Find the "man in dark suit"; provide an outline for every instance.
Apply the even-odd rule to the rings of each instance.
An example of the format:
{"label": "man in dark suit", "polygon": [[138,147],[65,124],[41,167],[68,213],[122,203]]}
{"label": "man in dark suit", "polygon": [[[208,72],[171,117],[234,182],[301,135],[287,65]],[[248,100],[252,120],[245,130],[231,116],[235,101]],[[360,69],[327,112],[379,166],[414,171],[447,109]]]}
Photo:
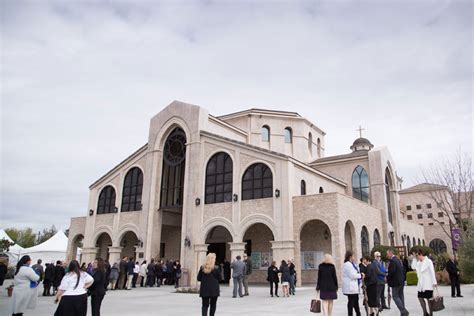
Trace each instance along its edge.
{"label": "man in dark suit", "polygon": [[[451,284],[451,296],[454,297],[464,297],[461,295],[460,286],[460,272],[458,268],[458,263],[455,259],[453,254],[449,256],[449,260],[447,263],[446,269],[449,275],[450,280]],[[455,295],[455,292],[457,292],[457,295]]]}
{"label": "man in dark suit", "polygon": [[404,282],[403,269],[401,261],[394,255],[393,250],[389,249],[391,250],[387,250],[387,257],[390,261],[389,260],[387,279],[387,283],[392,289],[392,293],[393,299],[399,309],[402,316],[409,314],[405,307],[404,296]]}

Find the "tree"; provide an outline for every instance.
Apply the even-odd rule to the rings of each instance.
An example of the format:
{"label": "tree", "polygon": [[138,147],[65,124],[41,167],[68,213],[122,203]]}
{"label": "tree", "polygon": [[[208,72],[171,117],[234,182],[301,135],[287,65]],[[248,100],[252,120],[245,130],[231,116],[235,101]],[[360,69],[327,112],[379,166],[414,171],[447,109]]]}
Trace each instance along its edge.
{"label": "tree", "polygon": [[19,229],[13,228],[9,228],[5,229],[5,231],[10,238],[17,244],[25,248],[33,247],[36,243],[36,234],[34,234],[32,228]]}
{"label": "tree", "polygon": [[39,244],[49,239],[57,233],[57,230],[55,226],[53,224],[50,229],[43,229],[43,231],[38,233],[37,239],[37,243]]}
{"label": "tree", "polygon": [[[432,189],[425,192],[425,195],[432,200],[443,214],[441,219],[434,216],[431,219],[439,224],[445,234],[453,241],[452,228],[456,227],[464,229],[463,221],[472,221],[473,191],[472,156],[460,150],[450,158],[441,159],[436,163],[422,170],[424,182],[433,185]],[[447,220],[450,225],[442,225]],[[432,210],[423,210],[427,213],[432,212]]]}
{"label": "tree", "polygon": [[473,223],[469,223],[467,229],[463,233],[463,241],[459,250],[459,259],[461,271],[461,276],[464,282],[474,282],[474,259],[473,261],[474,255],[474,228],[472,224]]}
{"label": "tree", "polygon": [[3,238],[0,241],[0,253],[7,252],[9,251],[10,246],[12,246],[15,244],[11,242],[7,239]]}

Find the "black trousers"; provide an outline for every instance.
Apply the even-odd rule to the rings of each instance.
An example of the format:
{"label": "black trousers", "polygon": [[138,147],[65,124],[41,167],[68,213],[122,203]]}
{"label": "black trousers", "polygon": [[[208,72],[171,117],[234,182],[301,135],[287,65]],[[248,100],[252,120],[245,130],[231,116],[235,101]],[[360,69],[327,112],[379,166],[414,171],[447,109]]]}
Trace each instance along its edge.
{"label": "black trousers", "polygon": [[[450,275],[451,289],[451,296],[455,296],[455,295],[459,296],[461,295],[460,286],[460,280],[459,275]],[[457,293],[457,294],[454,293],[458,292]]]}
{"label": "black trousers", "polygon": [[270,282],[270,293],[273,297],[273,288],[275,285],[275,295],[278,295],[278,282]]}
{"label": "black trousers", "polygon": [[209,315],[211,316],[214,316],[215,314],[216,309],[216,305],[218,297],[202,297],[202,316],[207,316],[207,313],[210,305]]}
{"label": "black trousers", "polygon": [[100,310],[102,301],[104,297],[104,295],[92,295],[91,298],[91,304],[92,316],[100,316]]}
{"label": "black trousers", "polygon": [[359,316],[361,315],[359,305],[359,299],[358,294],[347,294],[348,298],[347,308],[348,312],[348,315],[351,316],[353,315],[353,310],[355,310],[357,316]]}
{"label": "black trousers", "polygon": [[132,287],[135,288],[136,286],[137,281],[138,277],[138,273],[134,273],[132,279]]}

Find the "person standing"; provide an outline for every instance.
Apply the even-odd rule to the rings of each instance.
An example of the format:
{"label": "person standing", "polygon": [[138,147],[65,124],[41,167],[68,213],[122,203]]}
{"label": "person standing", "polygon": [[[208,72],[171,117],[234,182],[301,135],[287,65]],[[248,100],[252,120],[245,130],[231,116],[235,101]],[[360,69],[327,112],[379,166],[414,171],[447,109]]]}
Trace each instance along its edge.
{"label": "person standing", "polygon": [[343,266],[343,271],[342,278],[343,276],[342,292],[348,297],[347,310],[349,316],[353,316],[353,310],[355,310],[357,316],[361,316],[359,305],[359,297],[360,285],[362,276],[357,266],[355,257],[351,251],[346,251],[345,258]]}
{"label": "person standing", "polygon": [[239,254],[234,261],[231,264],[233,283],[233,298],[237,298],[237,290],[238,288],[238,293],[240,297],[243,297],[242,289],[243,285],[243,278],[245,274],[246,267],[244,262],[241,261],[241,257]]}
{"label": "person standing", "polygon": [[282,259],[281,264],[279,270],[280,270],[281,276],[281,283],[283,295],[285,297],[289,297],[289,291],[290,277],[290,273],[288,265],[286,261]]}
{"label": "person standing", "polygon": [[384,293],[385,287],[386,270],[383,262],[381,258],[381,253],[377,251],[374,254],[375,259],[374,262],[378,265],[378,269],[380,272],[377,279],[377,298],[379,302],[379,308],[381,312],[384,309],[388,309],[388,307],[386,306]]}
{"label": "person standing", "polygon": [[54,265],[51,263],[46,263],[46,267],[44,275],[43,286],[44,290],[43,291],[43,296],[49,296],[51,295],[50,290],[54,276]]}
{"label": "person standing", "polygon": [[460,284],[460,271],[458,267],[458,263],[456,259],[455,261],[454,255],[450,255],[449,257],[449,261],[447,263],[446,269],[449,275],[451,286],[451,296],[454,297],[464,297],[461,295]]}
{"label": "person standing", "polygon": [[53,290],[54,296],[57,292],[58,288],[61,283],[62,279],[66,273],[61,261],[57,260],[56,265],[54,268],[53,286]]}
{"label": "person standing", "polygon": [[213,253],[209,253],[206,258],[206,262],[200,269],[198,274],[197,279],[200,283],[200,289],[199,293],[202,300],[202,316],[206,316],[209,308],[209,316],[215,316],[216,306],[217,300],[220,295],[219,276],[219,268],[215,265],[216,255]]}
{"label": "person standing", "polygon": [[55,302],[58,306],[54,316],[86,316],[87,312],[87,289],[94,283],[94,278],[87,273],[80,270],[79,264],[76,260],[72,260],[69,265],[68,272],[64,277],[61,282],[56,295]]}
{"label": "person standing", "polygon": [[155,267],[155,276],[157,287],[160,287],[162,283],[163,275],[163,262],[157,260],[157,262],[154,267]]}
{"label": "person standing", "polygon": [[134,275],[135,264],[133,260],[133,258],[130,258],[126,266],[127,277],[126,286],[126,290],[131,290],[133,277]]}
{"label": "person standing", "polygon": [[127,270],[127,263],[128,257],[126,256],[124,256],[120,262],[119,267],[119,277],[118,282],[116,288],[121,289],[123,289],[126,282]]}
{"label": "person standing", "polygon": [[156,266],[155,265],[153,257],[147,267],[147,275],[146,286],[153,287],[155,282],[155,270]]}
{"label": "person standing", "polygon": [[273,260],[267,271],[267,280],[270,284],[270,294],[272,298],[273,296],[273,287],[275,287],[275,296],[279,298],[278,291],[278,286],[279,280],[278,273],[280,272],[276,266],[276,262],[274,261]]}
{"label": "person standing", "polygon": [[409,315],[409,312],[405,309],[404,292],[404,276],[403,267],[401,261],[394,255],[393,250],[389,249],[387,252],[387,257],[390,261],[388,267],[387,282],[388,286],[392,288],[392,296],[394,301],[402,316]]}
{"label": "person standing", "polygon": [[28,255],[24,255],[18,262],[16,267],[16,271],[14,277],[14,288],[12,300],[12,316],[22,316],[26,309],[33,309],[36,307],[37,295],[37,283],[40,279],[36,272],[30,267],[31,259]]}
{"label": "person standing", "polygon": [[32,268],[40,277],[40,282],[43,281],[44,271],[44,269],[42,265],[42,260],[40,259],[38,259],[36,264],[32,266]]}
{"label": "person standing", "polygon": [[146,281],[144,283],[144,280],[146,280],[147,271],[147,262],[145,259],[140,266],[139,276],[138,277],[138,282],[140,285],[140,287],[146,286]]}
{"label": "person standing", "polygon": [[231,277],[231,273],[230,262],[226,259],[224,259],[224,283],[229,283]]}
{"label": "person standing", "polygon": [[115,262],[111,268],[109,279],[110,288],[111,290],[115,290],[116,289],[117,281],[119,277],[119,263]]}
{"label": "person standing", "polygon": [[179,260],[176,260],[173,266],[174,275],[175,279],[175,288],[177,288],[179,287],[179,283],[182,273],[181,266]]}
{"label": "person standing", "polygon": [[333,303],[337,298],[338,282],[335,268],[332,256],[329,254],[325,254],[323,262],[318,266],[318,274],[317,283],[316,287],[317,295],[322,301],[322,309],[325,316],[331,316],[333,308]]}
{"label": "person standing", "polygon": [[295,266],[293,260],[294,259],[289,259],[289,263],[288,265],[290,273],[290,293],[291,295],[295,295],[296,276]]}
{"label": "person standing", "polygon": [[418,294],[418,298],[423,311],[423,316],[432,316],[433,314],[432,307],[430,303],[429,299],[433,297],[433,289],[437,287],[437,283],[434,270],[433,262],[427,257],[425,255],[422,249],[418,249],[413,260],[411,265],[412,269],[416,271],[418,279],[417,288]]}
{"label": "person standing", "polygon": [[363,279],[366,289],[367,297],[368,313],[370,316],[374,315],[378,315],[379,306],[379,302],[377,294],[377,283],[378,277],[381,273],[379,266],[371,257],[367,256],[363,258],[367,263],[366,267],[364,270],[365,275]]}
{"label": "person standing", "polygon": [[111,266],[108,260],[104,260],[105,274],[105,282],[104,287],[106,292],[109,284],[109,280],[111,271]]}
{"label": "person standing", "polygon": [[138,261],[136,262],[135,263],[134,269],[133,271],[132,288],[136,288],[136,285],[138,277],[140,270],[140,266]]}
{"label": "person standing", "polygon": [[4,259],[2,257],[2,260],[0,260],[0,286],[4,286],[3,285],[5,278],[6,275],[8,271],[8,268],[6,263]]}
{"label": "person standing", "polygon": [[92,316],[100,316],[100,309],[102,301],[105,295],[106,284],[105,267],[105,261],[101,258],[97,258],[93,263],[93,278],[94,280],[92,286],[88,289],[91,296],[91,304]]}
{"label": "person standing", "polygon": [[244,289],[244,296],[248,296],[249,295],[248,286],[248,281],[252,272],[252,262],[251,260],[245,252],[243,257],[246,268],[246,269],[243,281]]}

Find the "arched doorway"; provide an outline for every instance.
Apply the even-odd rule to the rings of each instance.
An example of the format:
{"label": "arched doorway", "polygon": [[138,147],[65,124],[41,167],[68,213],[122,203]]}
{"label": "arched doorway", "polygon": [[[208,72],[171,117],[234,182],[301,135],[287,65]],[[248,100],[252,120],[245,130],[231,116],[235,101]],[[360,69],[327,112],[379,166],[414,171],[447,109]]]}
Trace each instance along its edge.
{"label": "arched doorway", "polygon": [[135,252],[136,248],[138,245],[138,239],[137,235],[133,232],[131,231],[127,231],[122,237],[120,242],[120,246],[122,247],[121,253],[121,257],[122,259],[125,255],[126,256],[130,259],[131,258],[135,258]]}
{"label": "arched doorway", "polygon": [[255,223],[248,228],[245,233],[242,241],[247,244],[245,246],[245,251],[252,261],[252,274],[249,280],[252,283],[266,283],[267,270],[273,260],[273,256],[271,243],[274,239],[274,235],[269,227],[262,223]]}
{"label": "arched doorway", "polygon": [[351,221],[347,221],[345,227],[344,231],[345,247],[345,251],[351,251],[355,252],[354,242],[355,240],[355,232],[354,227]]}
{"label": "arched doorway", "polygon": [[443,240],[439,239],[434,239],[429,243],[429,247],[433,250],[435,254],[445,253],[447,252],[447,248],[446,244]]}
{"label": "arched doorway", "polygon": [[319,220],[311,220],[304,224],[300,233],[301,249],[300,247],[301,255],[301,263],[295,263],[297,264],[301,264],[301,280],[303,284],[314,283],[316,279],[318,266],[323,261],[324,254],[328,253],[332,254],[332,238],[330,229],[325,223]]}
{"label": "arched doorway", "polygon": [[370,254],[369,235],[368,231],[366,227],[367,226],[363,226],[361,232],[361,244],[362,256],[366,256]]}
{"label": "arched doorway", "polygon": [[104,232],[98,236],[96,243],[96,247],[98,248],[97,255],[97,257],[103,258],[104,259],[109,260],[109,249],[112,245],[112,240],[109,234]]}
{"label": "arched doorway", "polygon": [[80,235],[77,235],[73,238],[71,250],[71,255],[70,259],[73,260],[77,260],[78,262],[82,262],[82,250],[84,237],[82,234],[78,234]]}
{"label": "arched doorway", "polygon": [[216,265],[220,266],[223,270],[223,274],[221,276],[221,281],[228,283],[230,279],[230,266],[231,258],[230,247],[229,243],[234,241],[230,233],[225,227],[221,226],[215,226],[207,234],[205,243],[209,245],[207,253],[211,253],[211,252],[216,254]]}

